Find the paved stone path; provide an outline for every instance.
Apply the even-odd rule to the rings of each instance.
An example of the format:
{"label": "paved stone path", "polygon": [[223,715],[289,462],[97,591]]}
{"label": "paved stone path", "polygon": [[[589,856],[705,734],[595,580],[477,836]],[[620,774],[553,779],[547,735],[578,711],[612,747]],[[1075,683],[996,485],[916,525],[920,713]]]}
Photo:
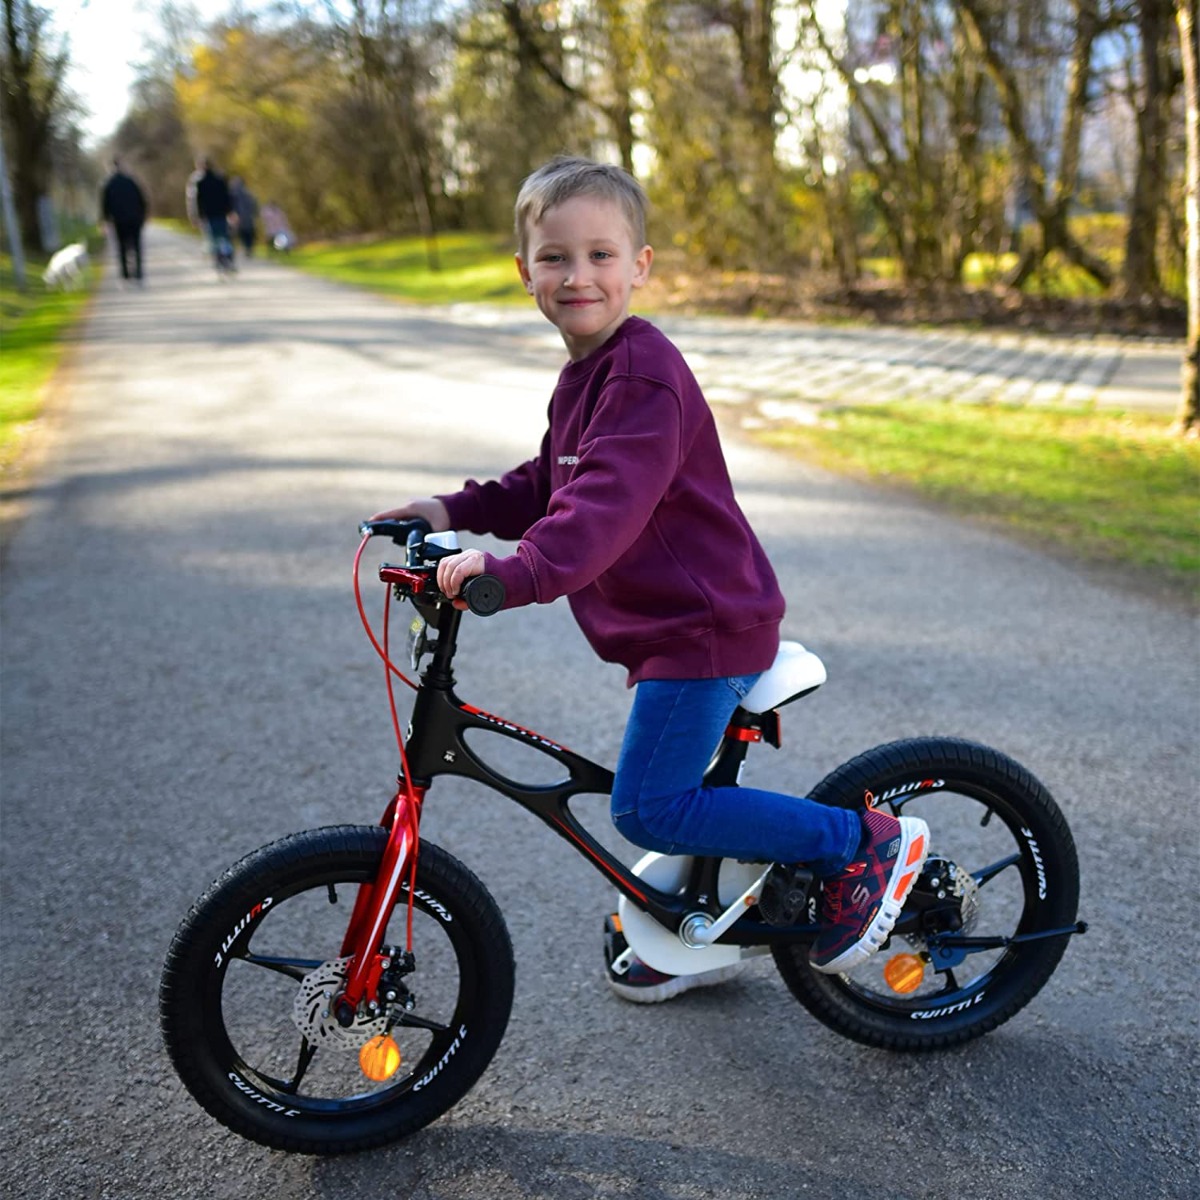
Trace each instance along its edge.
{"label": "paved stone path", "polygon": [[[1170,412],[1179,404],[1182,342],[1057,336],[1012,332],[935,331],[870,327],[828,327],[795,322],[667,316],[654,319],[679,344],[713,404],[752,405],[764,417],[805,419],[821,406],[922,399],[980,403],[1059,405]],[[456,316],[489,326],[504,325],[515,334],[556,346],[556,336],[535,313],[460,305]]]}

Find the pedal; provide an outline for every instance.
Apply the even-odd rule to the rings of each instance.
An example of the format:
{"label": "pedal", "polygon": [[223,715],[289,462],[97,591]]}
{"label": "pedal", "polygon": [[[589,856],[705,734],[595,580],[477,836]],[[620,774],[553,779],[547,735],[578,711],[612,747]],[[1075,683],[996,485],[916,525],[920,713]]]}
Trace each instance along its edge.
{"label": "pedal", "polygon": [[806,908],[809,888],[813,878],[811,871],[798,867],[776,864],[767,876],[758,903],[759,910],[763,920],[773,926],[790,926],[799,922]]}
{"label": "pedal", "polygon": [[627,973],[636,957],[623,934],[619,915],[615,913],[605,917],[604,924],[604,942],[606,966],[611,976],[618,977]]}

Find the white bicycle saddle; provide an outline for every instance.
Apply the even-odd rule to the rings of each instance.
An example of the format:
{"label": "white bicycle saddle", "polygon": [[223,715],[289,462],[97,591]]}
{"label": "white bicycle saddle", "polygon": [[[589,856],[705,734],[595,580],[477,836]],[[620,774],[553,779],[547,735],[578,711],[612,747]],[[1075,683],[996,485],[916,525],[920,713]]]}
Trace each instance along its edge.
{"label": "white bicycle saddle", "polygon": [[750,713],[764,713],[814,690],[827,680],[826,667],[817,655],[796,642],[782,641],[775,660],[769,669],[763,673],[739,704]]}

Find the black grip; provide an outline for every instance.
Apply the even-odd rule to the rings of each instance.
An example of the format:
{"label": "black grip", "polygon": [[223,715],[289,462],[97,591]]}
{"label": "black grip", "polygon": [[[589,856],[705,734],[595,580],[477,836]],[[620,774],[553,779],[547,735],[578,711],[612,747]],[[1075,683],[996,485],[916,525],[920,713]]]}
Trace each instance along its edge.
{"label": "black grip", "polygon": [[406,546],[411,533],[416,532],[422,539],[431,532],[431,524],[422,517],[412,517],[414,518],[371,521],[363,521],[358,528],[362,536],[389,536],[396,544]]}
{"label": "black grip", "polygon": [[470,611],[480,616],[489,616],[500,610],[506,598],[506,593],[503,583],[496,577],[484,574],[470,578],[461,590],[461,596],[466,602]]}

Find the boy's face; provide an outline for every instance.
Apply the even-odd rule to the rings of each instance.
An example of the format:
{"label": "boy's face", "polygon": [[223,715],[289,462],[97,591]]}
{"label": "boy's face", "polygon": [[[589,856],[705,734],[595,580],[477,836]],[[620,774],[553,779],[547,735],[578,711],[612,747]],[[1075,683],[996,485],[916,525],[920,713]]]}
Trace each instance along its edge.
{"label": "boy's face", "polygon": [[580,194],[547,211],[540,222],[530,225],[527,231],[526,259],[517,254],[517,265],[527,290],[534,298],[541,312],[559,329],[572,360],[579,360],[604,343],[628,317],[632,290],[646,283],[654,251],[648,245],[636,247],[621,208],[615,201]]}

